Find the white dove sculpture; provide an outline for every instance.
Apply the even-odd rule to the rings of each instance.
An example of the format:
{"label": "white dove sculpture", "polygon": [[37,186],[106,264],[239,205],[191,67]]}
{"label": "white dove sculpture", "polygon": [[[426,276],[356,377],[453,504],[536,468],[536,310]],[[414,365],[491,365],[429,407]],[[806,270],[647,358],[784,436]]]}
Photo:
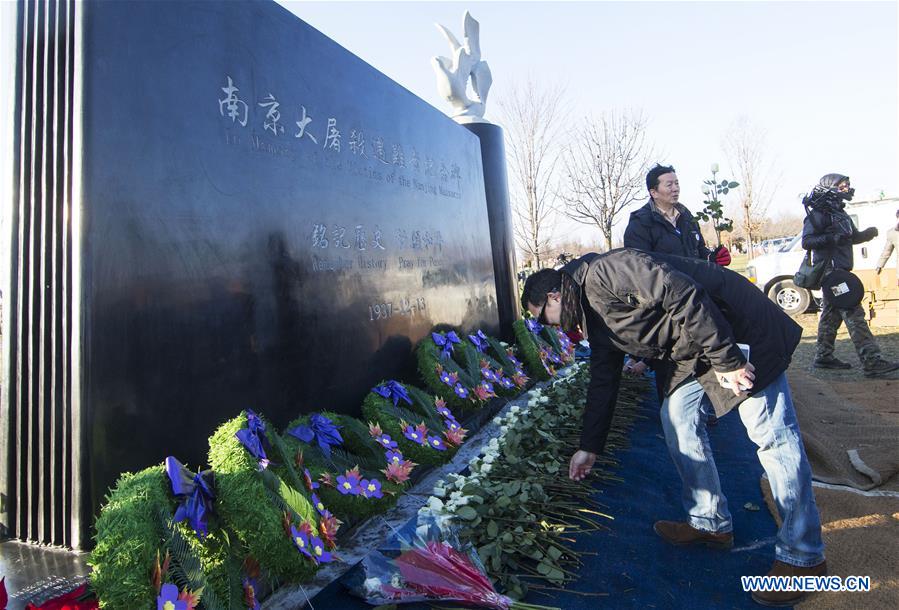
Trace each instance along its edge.
{"label": "white dove sculpture", "polygon": [[[450,45],[451,58],[439,56],[432,58],[431,63],[436,73],[438,93],[449,102],[453,110],[452,118],[460,123],[472,123],[489,122],[484,119],[485,106],[492,80],[492,76],[488,64],[481,60],[479,37],[479,23],[466,11],[463,17],[464,41],[461,45],[451,32],[440,24],[435,24]],[[475,99],[469,99],[467,92],[467,84],[470,76]]]}

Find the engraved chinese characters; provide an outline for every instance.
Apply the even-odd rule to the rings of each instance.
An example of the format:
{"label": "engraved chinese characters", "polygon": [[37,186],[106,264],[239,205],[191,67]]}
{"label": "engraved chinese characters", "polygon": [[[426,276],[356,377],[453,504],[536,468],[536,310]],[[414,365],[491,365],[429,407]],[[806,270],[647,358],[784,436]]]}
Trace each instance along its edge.
{"label": "engraved chinese characters", "polygon": [[[122,470],[135,470],[173,453],[188,463],[202,463],[204,442],[215,424],[248,407],[262,409],[280,426],[300,413],[324,408],[354,413],[368,390],[381,379],[414,377],[411,348],[438,323],[496,331],[497,309],[480,150],[477,138],[274,3],[142,2],[91,2],[85,44],[83,197],[85,209],[84,261],[85,351],[91,357],[89,377],[83,381],[91,414],[86,433],[99,460],[88,457],[94,503]],[[139,430],[127,439],[104,432],[109,430]]]}

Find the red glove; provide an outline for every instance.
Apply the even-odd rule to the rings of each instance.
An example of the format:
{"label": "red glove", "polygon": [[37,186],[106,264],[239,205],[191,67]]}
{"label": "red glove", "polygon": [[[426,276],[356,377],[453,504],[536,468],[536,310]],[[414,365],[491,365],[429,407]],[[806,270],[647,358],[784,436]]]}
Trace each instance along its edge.
{"label": "red glove", "polygon": [[728,249],[725,246],[721,245],[713,251],[711,258],[714,262],[720,266],[727,266],[732,262],[731,256]]}

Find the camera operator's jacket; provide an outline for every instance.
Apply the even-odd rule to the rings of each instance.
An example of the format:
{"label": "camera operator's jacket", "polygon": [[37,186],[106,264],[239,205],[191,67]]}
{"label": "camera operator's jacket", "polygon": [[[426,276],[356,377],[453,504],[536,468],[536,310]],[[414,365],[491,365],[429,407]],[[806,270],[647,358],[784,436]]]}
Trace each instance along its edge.
{"label": "camera operator's jacket", "polygon": [[822,209],[811,209],[804,220],[801,248],[812,251],[812,262],[816,263],[822,258],[827,259],[826,269],[828,273],[834,269],[849,271],[853,270],[854,260],[852,246],[870,240],[855,228],[849,215],[843,210],[838,207],[828,206]]}
{"label": "camera operator's jacket", "polygon": [[[761,391],[786,370],[801,336],[801,327],[741,275],[715,264],[699,260],[627,249],[617,249],[604,254],[589,254],[568,264],[564,269],[581,288],[582,328],[586,329],[591,348],[590,377],[580,448],[595,453],[601,452],[607,436],[618,393],[624,354],[673,361],[661,387],[667,396],[690,376],[695,376],[711,399],[718,416],[723,416],[755,391]],[[754,389],[740,397],[721,387],[713,371],[728,372],[742,368],[745,362],[737,342],[748,344],[755,375]]]}

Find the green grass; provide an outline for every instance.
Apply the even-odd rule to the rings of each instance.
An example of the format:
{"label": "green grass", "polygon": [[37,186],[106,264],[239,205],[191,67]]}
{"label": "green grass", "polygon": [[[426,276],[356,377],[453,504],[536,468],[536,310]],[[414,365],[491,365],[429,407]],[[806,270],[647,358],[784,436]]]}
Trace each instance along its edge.
{"label": "green grass", "polygon": [[749,263],[749,259],[748,254],[739,254],[731,253],[732,261],[728,268],[738,273],[745,275],[746,270]]}

